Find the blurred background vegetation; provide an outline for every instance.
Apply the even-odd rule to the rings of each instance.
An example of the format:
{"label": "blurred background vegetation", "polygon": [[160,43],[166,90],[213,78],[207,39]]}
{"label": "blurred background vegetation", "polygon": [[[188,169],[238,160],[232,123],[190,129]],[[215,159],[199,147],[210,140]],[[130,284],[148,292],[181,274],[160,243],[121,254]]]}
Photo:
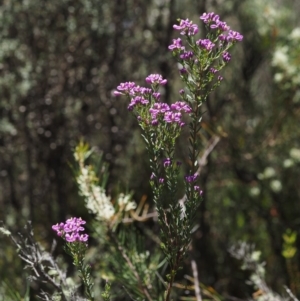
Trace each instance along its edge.
{"label": "blurred background vegetation", "polygon": [[[278,290],[285,284],[292,288],[295,294],[300,298],[300,61],[300,2],[296,0],[148,0],[54,0],[50,1],[28,0],[2,0],[0,9],[0,219],[14,231],[20,230],[29,219],[33,222],[37,239],[47,246],[52,241],[51,225],[70,216],[81,216],[86,219],[90,218],[78,193],[70,166],[73,162],[73,149],[83,136],[109,164],[110,175],[107,190],[112,193],[117,190],[133,191],[137,203],[145,194],[151,204],[147,155],[135,120],[128,114],[125,101],[113,96],[112,91],[120,82],[133,81],[143,84],[145,76],[152,73],[159,73],[169,80],[163,95],[168,103],[178,100],[178,91],[181,87],[176,64],[167,48],[175,36],[172,27],[178,18],[189,18],[196,22],[203,12],[214,11],[234,29],[243,33],[244,39],[232,54],[232,61],[223,73],[224,81],[220,88],[211,96],[204,109],[202,138],[203,148],[202,156],[215,144],[214,150],[203,161],[201,178],[204,200],[197,215],[195,237],[190,256],[195,259],[198,265],[200,282],[217,290],[221,295],[243,298],[252,294],[253,289],[245,284],[247,273],[239,271],[239,262],[231,258],[227,250],[235,241],[244,240],[254,244],[260,249],[267,264],[267,279],[270,285]],[[0,279],[4,279],[24,293],[26,289],[22,265],[13,247],[1,235],[0,248]],[[185,148],[187,138],[184,134],[178,146],[178,158],[185,161],[187,156]],[[297,233],[299,238],[291,245],[287,242],[289,233]]]}

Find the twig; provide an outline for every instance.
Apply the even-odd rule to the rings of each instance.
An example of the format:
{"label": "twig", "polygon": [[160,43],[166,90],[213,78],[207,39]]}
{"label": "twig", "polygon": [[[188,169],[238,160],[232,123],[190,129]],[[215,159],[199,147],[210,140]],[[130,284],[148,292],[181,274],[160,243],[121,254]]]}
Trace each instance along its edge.
{"label": "twig", "polygon": [[157,217],[157,213],[155,212],[150,213],[140,216],[139,216],[132,210],[130,213],[130,215],[134,218],[123,218],[122,221],[124,223],[131,223],[135,221],[139,221],[143,222],[146,221],[151,218],[155,218]]}
{"label": "twig", "polygon": [[202,301],[202,299],[201,295],[199,282],[198,278],[198,274],[197,265],[194,259],[193,261],[192,259],[191,264],[193,275],[194,281],[194,285],[196,300],[198,301]]}
{"label": "twig", "polygon": [[285,285],[284,286],[284,287],[289,296],[291,297],[293,301],[299,301],[294,295],[290,289]]}
{"label": "twig", "polygon": [[[10,235],[10,238],[17,248],[18,255],[27,265],[33,272],[35,280],[42,282],[47,282],[53,286],[57,290],[61,293],[62,299],[64,301],[68,300],[62,287],[61,288],[61,283],[58,283],[52,278],[47,274],[44,264],[44,262],[50,263],[50,266],[45,267],[48,268],[53,268],[58,272],[59,276],[63,276],[63,273],[60,270],[55,262],[51,256],[48,252],[42,250],[36,241],[34,239],[30,221],[24,229],[27,229],[25,238],[20,232],[18,241],[13,235]],[[64,284],[66,283],[64,277],[62,277],[60,281]]]}
{"label": "twig", "polygon": [[213,150],[220,140],[220,137],[216,136],[216,137],[211,138],[208,146],[205,150],[202,156],[198,160],[198,164],[199,166],[196,173],[199,177],[202,170],[202,168],[206,165],[207,159],[207,158],[209,155]]}

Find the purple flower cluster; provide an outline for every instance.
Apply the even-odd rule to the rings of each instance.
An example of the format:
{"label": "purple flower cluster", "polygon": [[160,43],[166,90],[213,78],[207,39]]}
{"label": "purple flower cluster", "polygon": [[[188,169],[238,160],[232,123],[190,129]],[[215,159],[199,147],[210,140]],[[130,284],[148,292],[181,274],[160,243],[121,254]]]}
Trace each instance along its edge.
{"label": "purple flower cluster", "polygon": [[164,103],[154,103],[154,105],[149,109],[149,113],[150,111],[152,121],[151,122],[152,125],[158,125],[158,120],[160,115],[164,116],[165,113],[171,110],[168,104]]}
{"label": "purple flower cluster", "polygon": [[225,23],[227,22],[220,21],[216,22],[217,23],[211,25],[210,28],[215,29],[217,29],[224,32],[225,31],[227,31],[231,28]]}
{"label": "purple flower cluster", "polygon": [[[151,89],[139,86],[132,82],[128,82],[124,83],[121,83],[117,88],[118,91],[114,91],[115,96],[122,95],[127,95],[131,100],[127,110],[132,111],[136,108],[137,117],[140,122],[143,120],[152,124],[150,125],[156,126],[163,121],[166,123],[177,123],[181,128],[184,124],[182,121],[182,112],[187,113],[191,113],[192,111],[191,107],[184,102],[177,102],[169,106],[168,104],[160,102],[160,98],[161,94],[155,91],[155,88]],[[164,85],[168,81],[158,74],[151,74],[145,79],[147,83],[154,85]],[[149,118],[144,116],[145,110],[139,111],[138,107],[145,106],[149,109],[150,116],[151,118],[149,122]],[[189,55],[193,55],[191,51]]]}
{"label": "purple flower cluster", "polygon": [[183,52],[180,56],[180,58],[184,60],[188,60],[192,58],[194,55],[195,54],[191,51],[187,51]]}
{"label": "purple flower cluster", "polygon": [[69,219],[64,223],[56,223],[58,224],[52,226],[52,230],[56,231],[57,235],[62,237],[68,242],[77,242],[75,241],[81,242],[85,242],[89,239],[87,234],[82,234],[79,232],[85,231],[84,227],[82,227],[86,222],[80,218],[79,218],[74,217]]}
{"label": "purple flower cluster", "polygon": [[207,51],[211,51],[215,45],[216,44],[212,43],[209,39],[201,39],[197,41],[196,40],[196,44],[200,47],[207,50]]}
{"label": "purple flower cluster", "polygon": [[215,12],[212,12],[208,13],[203,13],[203,14],[200,18],[205,24],[209,24],[213,22],[215,23],[219,22],[219,16],[214,13]]}
{"label": "purple flower cluster", "polygon": [[172,103],[171,108],[168,104],[164,103],[155,103],[149,110],[151,117],[152,121],[152,125],[157,125],[158,123],[159,116],[163,116],[163,120],[167,123],[177,123],[182,127],[184,124],[181,119],[182,119],[182,115],[181,112],[189,113],[193,112],[190,106],[184,102],[177,102],[173,104]]}
{"label": "purple flower cluster", "polygon": [[159,92],[155,92],[152,94],[154,98],[158,101],[160,100],[160,98],[161,94]]}
{"label": "purple flower cluster", "polygon": [[185,47],[182,45],[182,41],[179,37],[178,39],[173,39],[173,44],[169,45],[168,49],[171,50],[177,50],[175,49],[182,51],[184,51]]}
{"label": "purple flower cluster", "polygon": [[191,107],[187,104],[184,102],[178,102],[180,101],[177,102],[173,104],[171,104],[171,108],[172,110],[182,112],[182,111],[186,113],[191,113],[192,111]]}
{"label": "purple flower cluster", "polygon": [[221,21],[219,15],[217,15],[213,12],[209,13],[205,13],[199,18],[206,24],[210,25],[210,28],[215,29],[217,29],[221,31],[227,31],[231,28],[226,24],[226,22]]}
{"label": "purple flower cluster", "polygon": [[[220,46],[226,47],[226,43],[234,43],[238,41],[242,41],[243,37],[239,32],[234,31],[230,29],[226,22],[220,20],[220,16],[213,12],[208,13],[204,13],[200,18],[210,29],[216,30],[216,36],[220,43]],[[185,51],[185,47],[183,45],[182,41],[179,37],[178,39],[173,39],[173,43],[167,48],[179,56],[183,60],[188,60],[192,58],[195,54],[190,51]],[[182,35],[193,36],[198,32],[198,27],[193,22],[188,19],[184,20],[180,19],[180,24],[172,26],[176,30],[180,30]],[[199,47],[209,52],[212,51],[215,46],[215,44],[212,40],[208,39],[199,39],[196,43]],[[223,56],[224,61],[227,62],[231,59],[229,55]],[[180,71],[181,74],[185,74],[187,70],[183,67]]]}
{"label": "purple flower cluster", "polygon": [[126,94],[130,94],[128,93],[135,87],[135,83],[133,82],[124,82],[126,83],[121,83],[118,87],[117,85],[117,90],[120,90],[118,91],[114,91],[114,95],[117,96]]}
{"label": "purple flower cluster", "polygon": [[219,35],[219,40],[222,41],[233,42],[238,41],[242,41],[243,37],[240,33],[236,32],[237,31],[230,30],[230,28],[226,23],[226,22],[221,21],[219,15],[218,15],[213,12],[209,13],[205,13],[199,18],[212,29],[216,29],[222,32],[228,32],[228,34],[227,35],[223,34]]}
{"label": "purple flower cluster", "polygon": [[218,71],[218,70],[212,67],[211,66],[210,71],[212,74],[216,74]]}
{"label": "purple flower cluster", "polygon": [[171,166],[171,159],[169,158],[165,158],[163,161],[163,163],[164,167],[168,167]]}
{"label": "purple flower cluster", "polygon": [[157,84],[164,85],[168,82],[167,81],[166,79],[163,79],[162,75],[158,74],[152,74],[147,77],[146,77],[145,81],[150,84]]}
{"label": "purple flower cluster", "polygon": [[200,197],[203,193],[203,192],[199,186],[194,186],[194,191],[199,193]]}
{"label": "purple flower cluster", "polygon": [[186,74],[188,72],[186,68],[185,69],[184,67],[179,70],[179,71],[181,75]]}
{"label": "purple flower cluster", "polygon": [[223,57],[224,62],[229,62],[231,58],[231,55],[226,51],[225,50],[222,54],[222,59]]}
{"label": "purple flower cluster", "polygon": [[152,119],[156,119],[158,115],[162,113],[163,114],[168,111],[170,110],[170,108],[168,104],[164,103],[156,103],[152,106],[153,107],[149,109],[149,111],[151,115]]}
{"label": "purple flower cluster", "polygon": [[139,104],[143,105],[147,105],[149,102],[150,101],[141,96],[134,96],[136,97],[132,98],[130,104],[128,106],[128,110],[131,111],[133,110],[135,106]]}
{"label": "purple flower cluster", "polygon": [[166,121],[168,123],[177,123],[181,126],[182,126],[185,124],[181,121],[182,115],[180,112],[175,112],[169,111],[164,114],[164,121]]}
{"label": "purple flower cluster", "polygon": [[243,40],[243,36],[238,32],[231,30],[229,30],[226,40],[229,42],[234,41],[241,41]]}
{"label": "purple flower cluster", "polygon": [[181,31],[180,33],[181,35],[185,35],[192,36],[198,33],[198,26],[188,19],[185,20],[181,19],[179,25],[173,25],[173,27],[175,30],[179,30]]}
{"label": "purple flower cluster", "polygon": [[152,91],[152,89],[144,87],[142,87],[137,85],[133,82],[124,82],[126,83],[122,83],[118,86],[117,87],[117,91],[115,91],[112,93],[116,96],[124,95],[137,96],[146,96],[144,97],[151,95]]}
{"label": "purple flower cluster", "polygon": [[196,174],[192,175],[186,175],[185,178],[186,182],[191,183],[195,182],[195,181],[198,177],[198,175]]}
{"label": "purple flower cluster", "polygon": [[129,92],[129,94],[132,96],[139,95],[146,96],[144,97],[151,95],[152,91],[152,89],[144,87],[142,87],[137,85],[133,87]]}

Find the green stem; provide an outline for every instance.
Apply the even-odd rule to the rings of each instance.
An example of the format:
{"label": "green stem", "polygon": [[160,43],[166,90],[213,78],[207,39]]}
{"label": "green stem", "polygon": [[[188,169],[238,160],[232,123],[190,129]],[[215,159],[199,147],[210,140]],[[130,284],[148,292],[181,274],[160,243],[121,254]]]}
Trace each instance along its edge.
{"label": "green stem", "polygon": [[175,278],[176,275],[179,267],[182,256],[182,252],[180,250],[177,252],[176,261],[173,268],[171,268],[171,270],[170,279],[166,290],[165,299],[164,301],[170,301],[171,293]]}
{"label": "green stem", "polygon": [[84,257],[81,250],[80,252],[76,252],[73,256],[74,264],[78,269],[78,270],[81,275],[82,280],[84,285],[85,291],[86,296],[87,296],[89,301],[94,301],[94,298],[91,290],[92,286],[92,285],[89,280],[90,278],[90,269],[87,265],[85,268],[84,263]]}
{"label": "green stem", "polygon": [[91,288],[89,284],[88,283],[88,274],[90,273],[85,273],[86,271],[83,266],[83,269],[79,269],[80,274],[81,272],[83,282],[85,287],[85,292],[87,296],[89,299],[89,301],[94,301],[94,297],[92,295]]}

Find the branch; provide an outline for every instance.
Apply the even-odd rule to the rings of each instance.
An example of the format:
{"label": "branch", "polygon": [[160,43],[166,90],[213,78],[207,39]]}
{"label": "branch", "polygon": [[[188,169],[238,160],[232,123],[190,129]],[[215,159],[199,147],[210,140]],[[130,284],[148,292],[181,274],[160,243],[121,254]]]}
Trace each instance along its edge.
{"label": "branch", "polygon": [[199,177],[202,170],[202,169],[206,164],[207,163],[207,159],[210,154],[216,146],[220,140],[220,137],[216,136],[210,139],[208,147],[207,146],[202,156],[198,160],[198,164],[199,166],[196,173]]}
{"label": "branch", "polygon": [[192,259],[191,264],[192,270],[193,272],[194,284],[196,300],[198,301],[202,301],[202,299],[201,295],[199,282],[198,278],[198,274],[197,265],[194,259],[193,261]]}

